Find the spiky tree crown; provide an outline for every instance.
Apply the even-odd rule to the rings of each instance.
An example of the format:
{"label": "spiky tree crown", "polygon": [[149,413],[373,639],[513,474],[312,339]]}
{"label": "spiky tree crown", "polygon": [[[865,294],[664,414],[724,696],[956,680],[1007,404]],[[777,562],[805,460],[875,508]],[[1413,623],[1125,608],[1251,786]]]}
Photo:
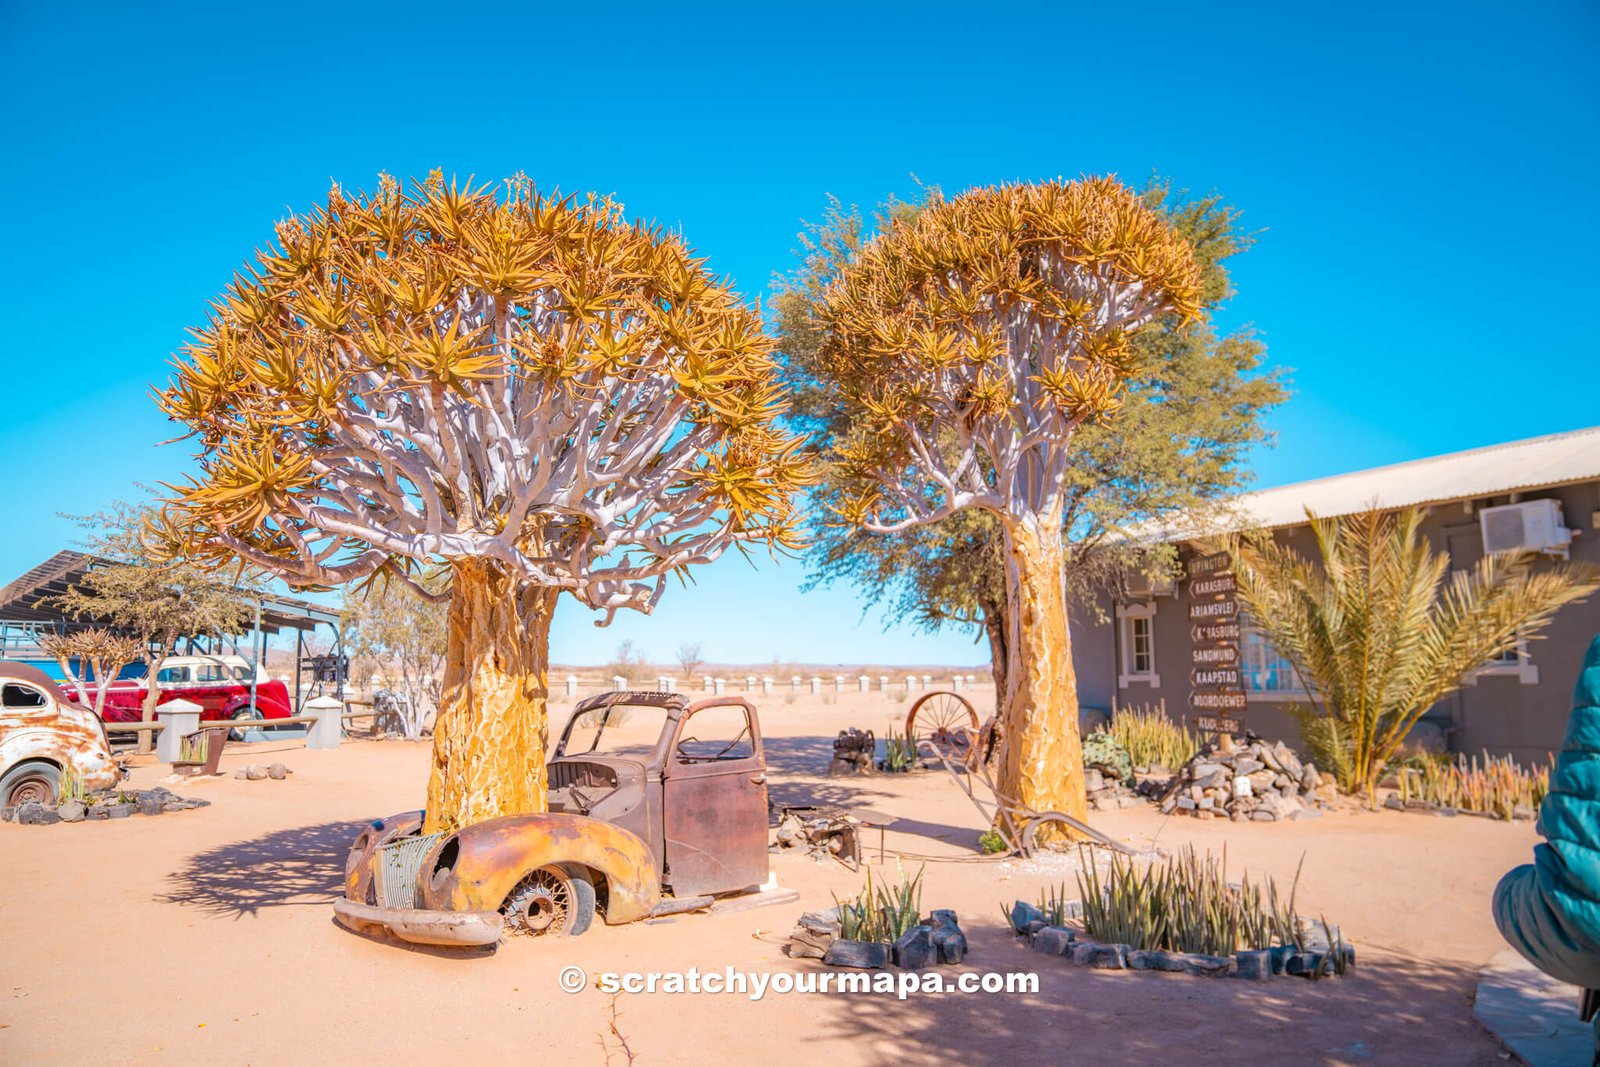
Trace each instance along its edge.
{"label": "spiky tree crown", "polygon": [[1114,417],[1126,382],[1138,369],[1130,334],[1169,311],[1189,318],[1200,310],[1200,274],[1191,250],[1163,216],[1112,177],[981,188],[931,205],[870,241],[826,293],[820,365],[854,415],[854,428],[836,451],[842,470],[863,487],[845,508],[845,519],[885,531],[936,519],[962,506],[979,505],[1007,514],[1036,510],[1060,489],[1067,441],[1078,424]]}
{"label": "spiky tree crown", "polygon": [[237,555],[301,585],[333,585],[386,570],[399,575],[441,560],[492,558],[533,582],[567,589],[597,609],[650,608],[670,570],[714,558],[736,541],[792,539],[790,493],[806,476],[796,442],[776,425],[783,410],[767,337],[757,314],[708,272],[676,235],[626,222],[611,200],[548,197],[519,175],[500,191],[445,183],[436,172],[406,191],[385,175],[376,194],[348,196],[335,186],[325,207],[277,225],[277,242],[217,300],[157,402],[200,440],[200,476],[175,489],[162,534],[192,551]]}

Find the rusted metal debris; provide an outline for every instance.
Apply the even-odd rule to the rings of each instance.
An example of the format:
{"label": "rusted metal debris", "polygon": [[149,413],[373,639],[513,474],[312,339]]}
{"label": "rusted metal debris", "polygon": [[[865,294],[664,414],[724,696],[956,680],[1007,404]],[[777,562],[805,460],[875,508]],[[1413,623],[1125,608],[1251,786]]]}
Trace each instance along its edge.
{"label": "rusted metal debris", "polygon": [[738,696],[691,702],[682,694],[632,691],[603,694],[577,704],[548,766],[551,811],[489,820],[452,833],[421,835],[421,811],[376,821],[357,838],[347,859],[345,897],[334,905],[339,919],[354,928],[384,927],[406,940],[449,945],[490,945],[509,932],[569,935],[583,933],[596,913],[611,925],[707,907],[714,897],[758,887],[767,880],[767,803],[764,753],[756,709]]}
{"label": "rusted metal debris", "polygon": [[873,732],[850,728],[839,733],[833,744],[833,755],[827,771],[829,776],[853,776],[874,774],[876,769],[876,740]]}
{"label": "rusted metal debris", "polygon": [[814,856],[825,856],[835,859],[852,871],[860,868],[860,821],[842,809],[826,807],[787,805],[781,809],[775,838],[777,850],[803,849]]}

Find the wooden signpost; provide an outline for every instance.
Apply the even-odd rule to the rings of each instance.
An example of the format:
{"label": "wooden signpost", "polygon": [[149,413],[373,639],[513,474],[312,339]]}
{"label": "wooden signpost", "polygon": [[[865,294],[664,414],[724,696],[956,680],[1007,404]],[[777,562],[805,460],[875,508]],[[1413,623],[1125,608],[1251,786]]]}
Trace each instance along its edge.
{"label": "wooden signpost", "polygon": [[1246,703],[1238,644],[1242,633],[1238,620],[1237,581],[1230,569],[1231,559],[1226,552],[1193,557],[1185,567],[1191,601],[1189,611],[1192,638],[1189,707],[1198,714],[1193,721],[1198,729],[1226,736],[1242,733]]}

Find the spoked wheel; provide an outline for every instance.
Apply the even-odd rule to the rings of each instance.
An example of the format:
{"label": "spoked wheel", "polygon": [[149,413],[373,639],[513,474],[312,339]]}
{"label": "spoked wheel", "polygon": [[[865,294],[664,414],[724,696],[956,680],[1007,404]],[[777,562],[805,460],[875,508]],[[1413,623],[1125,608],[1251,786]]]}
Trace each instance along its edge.
{"label": "spoked wheel", "polygon": [[595,914],[595,889],[587,873],[579,869],[551,865],[534,871],[517,886],[501,909],[506,919],[508,933],[551,937],[578,936],[587,930]]}
{"label": "spoked wheel", "polygon": [[977,751],[980,725],[976,711],[964,697],[955,692],[938,691],[924,694],[913,703],[907,715],[906,734],[913,742],[928,741],[947,757],[966,764],[973,760]]}

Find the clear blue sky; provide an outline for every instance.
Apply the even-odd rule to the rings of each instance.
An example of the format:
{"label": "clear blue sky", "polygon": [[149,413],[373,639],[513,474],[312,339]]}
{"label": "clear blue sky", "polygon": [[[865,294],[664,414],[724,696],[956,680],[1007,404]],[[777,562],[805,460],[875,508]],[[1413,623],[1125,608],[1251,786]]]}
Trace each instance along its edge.
{"label": "clear blue sky", "polygon": [[[8,504],[0,538],[0,583],[44,558],[72,537],[57,511],[92,512],[140,482],[175,477],[189,460],[186,446],[155,447],[168,432],[145,392],[212,298],[282,216],[323,198],[330,181],[370,188],[379,170],[418,176],[432,167],[494,179],[523,169],[544,187],[616,193],[634,214],[674,226],[753,297],[790,264],[800,220],[820,214],[827,193],[868,205],[921,179],[952,191],[994,181],[1113,171],[1137,182],[1156,170],[1190,189],[1222,191],[1263,234],[1234,267],[1239,292],[1225,319],[1259,328],[1276,364],[1292,367],[1295,396],[1272,420],[1279,444],[1252,459],[1263,486],[1598,423],[1595,339],[1600,10],[1591,0],[1520,3],[1167,4],[667,5],[652,4],[100,5],[0,2],[0,112],[4,117],[3,213],[0,454]],[[695,639],[712,659],[977,663],[986,658],[967,635],[924,636],[867,618],[848,589],[801,596],[802,564],[751,568],[733,557],[701,571],[696,589],[672,589],[658,612],[597,631],[573,604],[562,610],[552,645],[556,660],[605,660],[624,637],[662,658]]]}

